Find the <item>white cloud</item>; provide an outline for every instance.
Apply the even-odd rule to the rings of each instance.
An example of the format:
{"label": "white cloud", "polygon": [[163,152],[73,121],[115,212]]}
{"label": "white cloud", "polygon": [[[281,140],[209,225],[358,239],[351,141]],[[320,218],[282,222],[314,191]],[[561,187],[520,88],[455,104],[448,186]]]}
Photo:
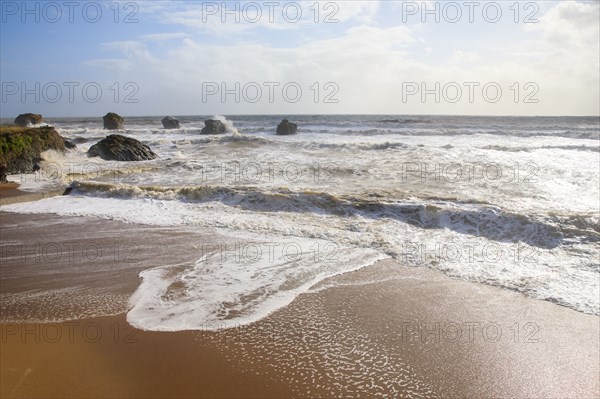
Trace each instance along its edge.
{"label": "white cloud", "polygon": [[528,69],[530,76],[535,74],[534,81],[539,82],[540,88],[549,94],[544,98],[549,108],[554,107],[557,113],[567,114],[579,111],[585,114],[597,114],[600,107],[600,65],[599,61],[600,45],[600,8],[598,3],[566,1],[556,4],[539,18],[539,23],[526,25],[526,31],[541,34],[536,39],[525,41],[514,46],[512,55],[524,69]]}
{"label": "white cloud", "polygon": [[147,62],[153,62],[158,60],[154,57],[148,49],[145,44],[139,41],[131,40],[127,41],[120,41],[103,43],[102,45],[105,49],[117,51],[123,53],[124,56],[128,57],[133,60]]}
{"label": "white cloud", "polygon": [[[494,43],[493,60],[484,55],[491,45],[486,42],[482,48],[471,48],[462,42],[444,59],[438,58],[443,49],[432,34],[427,41],[415,36],[415,28],[404,25],[385,27],[358,20],[362,16],[372,20],[378,5],[358,6],[347,10],[344,18],[353,18],[358,21],[332,38],[310,39],[283,47],[269,46],[263,41],[243,43],[231,41],[229,45],[216,45],[178,33],[162,35],[166,38],[183,38],[158,58],[149,43],[130,41],[107,43],[105,48],[119,52],[128,61],[108,59],[105,65],[135,72],[135,78],[144,94],[145,104],[158,104],[165,98],[169,98],[170,112],[183,113],[312,113],[327,112],[336,113],[428,113],[493,114],[598,114],[598,21],[588,16],[597,12],[597,4],[557,3],[540,17],[540,24],[525,26],[521,39]],[[201,87],[205,82],[233,83],[297,82],[304,88],[307,101],[296,104],[278,101],[272,104],[227,101],[225,105],[216,100],[210,103],[202,103]],[[496,81],[503,89],[503,102],[496,104],[483,101],[480,88],[474,103],[402,102],[402,87],[405,82],[427,82],[429,88],[435,82],[478,82],[482,85]],[[314,104],[309,88],[315,83],[335,82],[339,88],[337,105]],[[513,101],[512,87],[516,81],[520,89],[520,100],[531,91],[524,90],[525,83],[534,82],[539,88],[537,105]],[[162,38],[160,34],[142,36],[144,40]],[[442,39],[445,27],[434,26]],[[421,62],[417,56],[431,53]],[[91,64],[102,65],[102,60],[92,60]]]}
{"label": "white cloud", "polygon": [[363,1],[350,1],[334,2],[326,0],[321,0],[317,3],[320,5],[319,10],[319,18],[322,22],[327,18],[335,19],[341,22],[352,20],[356,20],[363,23],[370,23],[374,22],[380,8],[380,1],[369,0]]}
{"label": "white cloud", "polygon": [[352,21],[368,24],[374,23],[381,3],[376,0],[338,1],[316,0],[314,1],[270,2],[237,2],[229,3],[223,8],[223,2],[207,2],[201,5],[187,5],[183,10],[163,12],[161,22],[176,24],[196,29],[216,35],[234,34],[262,29],[275,30],[296,30],[301,27],[310,29],[310,25],[330,25]]}
{"label": "white cloud", "polygon": [[599,25],[600,23],[600,6],[598,2],[589,3],[583,3],[572,1],[564,1],[559,3],[542,16],[539,23],[528,25],[528,29],[541,31],[546,39],[557,46],[564,47],[571,47],[590,46],[598,48],[600,33]]}
{"label": "white cloud", "polygon": [[171,33],[162,33],[150,34],[142,35],[141,38],[142,40],[158,42],[176,39],[180,39],[189,37],[190,36],[186,33],[180,32],[175,32]]}
{"label": "white cloud", "polygon": [[456,50],[452,56],[449,61],[450,64],[454,66],[461,65],[468,67],[481,63],[481,58],[477,52],[473,51]]}

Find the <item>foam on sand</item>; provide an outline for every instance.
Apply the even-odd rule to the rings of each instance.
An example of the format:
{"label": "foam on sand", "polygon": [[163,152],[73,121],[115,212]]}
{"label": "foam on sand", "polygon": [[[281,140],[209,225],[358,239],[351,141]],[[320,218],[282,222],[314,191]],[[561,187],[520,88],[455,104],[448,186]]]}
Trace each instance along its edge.
{"label": "foam on sand", "polygon": [[131,308],[127,316],[128,322],[137,328],[156,331],[211,330],[247,324],[265,317],[269,314],[288,305],[299,295],[306,292],[315,284],[329,277],[356,270],[387,257],[376,251],[345,247],[323,240],[313,240],[292,237],[274,240],[273,237],[255,236],[253,241],[248,240],[207,245],[203,250],[206,254],[194,264],[155,268],[141,273],[142,283],[130,299]]}

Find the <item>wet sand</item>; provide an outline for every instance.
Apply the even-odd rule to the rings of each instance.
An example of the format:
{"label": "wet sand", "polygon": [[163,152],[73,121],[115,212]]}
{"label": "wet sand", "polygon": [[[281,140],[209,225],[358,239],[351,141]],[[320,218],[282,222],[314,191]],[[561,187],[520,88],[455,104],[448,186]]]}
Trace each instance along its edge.
{"label": "wet sand", "polygon": [[3,205],[6,203],[11,203],[9,199],[16,197],[20,197],[29,194],[19,189],[19,183],[12,183],[0,183],[0,204]]}
{"label": "wet sand", "polygon": [[61,187],[54,189],[35,192],[29,192],[21,190],[18,183],[8,182],[10,183],[0,183],[0,205],[7,205],[16,203],[33,201],[54,196],[62,195],[67,187]]}
{"label": "wet sand", "polygon": [[[199,243],[216,238],[192,229],[151,228],[89,218],[66,218],[49,215],[20,215],[0,212],[3,251],[0,278],[2,314],[0,363],[1,397],[352,397],[592,398],[600,396],[600,317],[587,315],[547,302],[534,300],[507,290],[455,280],[426,269],[405,267],[395,261],[384,261],[358,271],[329,279],[285,308],[256,323],[247,326],[217,331],[151,332],[134,329],[124,319],[128,296],[139,286],[138,271],[161,265],[197,261]],[[32,323],[28,320],[58,319],[67,315],[74,321],[58,323]],[[24,302],[22,293],[39,289],[51,294],[32,296]],[[76,244],[82,248],[101,248],[94,252],[72,251]],[[130,251],[118,252],[119,243]]]}

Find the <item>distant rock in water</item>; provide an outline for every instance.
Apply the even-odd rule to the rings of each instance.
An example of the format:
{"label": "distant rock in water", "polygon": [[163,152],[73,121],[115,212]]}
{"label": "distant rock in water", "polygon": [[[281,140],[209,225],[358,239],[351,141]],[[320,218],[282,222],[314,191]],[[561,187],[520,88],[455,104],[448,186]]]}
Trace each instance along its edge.
{"label": "distant rock in water", "polygon": [[110,130],[118,130],[123,129],[123,127],[124,119],[119,115],[115,113],[109,112],[103,118],[103,120],[104,128]]}
{"label": "distant rock in water", "polygon": [[292,135],[297,133],[297,124],[292,123],[287,120],[288,119],[283,119],[281,123],[278,125],[276,133],[278,135]]}
{"label": "distant rock in water", "polygon": [[164,128],[167,129],[179,129],[180,127],[179,120],[176,119],[170,116],[167,116],[161,120],[162,123]]}
{"label": "distant rock in water", "polygon": [[17,126],[26,127],[34,125],[38,125],[42,123],[43,119],[42,115],[29,113],[24,113],[26,114],[21,114],[16,117],[14,121],[14,122]]}
{"label": "distant rock in water", "polygon": [[35,128],[29,128],[10,126],[5,127],[0,127],[0,182],[5,182],[8,174],[32,173],[39,169],[39,162],[42,160],[41,153],[48,150],[56,150],[64,153],[66,140],[52,127],[46,126]]}
{"label": "distant rock in water", "polygon": [[219,120],[206,120],[205,123],[205,127],[202,129],[201,134],[205,135],[224,134],[226,131],[226,126]]}
{"label": "distant rock in water", "polygon": [[158,157],[149,147],[134,139],[120,135],[110,135],[88,149],[88,156],[93,157],[98,156],[105,160],[124,161],[138,161],[151,160]]}

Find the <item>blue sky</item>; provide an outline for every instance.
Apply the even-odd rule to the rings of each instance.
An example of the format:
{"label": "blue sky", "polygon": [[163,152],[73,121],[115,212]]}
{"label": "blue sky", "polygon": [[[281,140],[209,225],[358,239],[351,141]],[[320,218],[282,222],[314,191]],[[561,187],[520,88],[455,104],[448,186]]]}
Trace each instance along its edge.
{"label": "blue sky", "polygon": [[[2,93],[0,116],[10,118],[27,111],[50,116],[94,116],[113,111],[126,115],[290,114],[331,113],[525,115],[597,115],[599,111],[599,28],[600,14],[598,2],[555,1],[531,2],[319,1],[259,2],[164,1],[106,2],[95,1],[49,2],[1,1],[0,70]],[[303,17],[295,21],[299,9]]]}

